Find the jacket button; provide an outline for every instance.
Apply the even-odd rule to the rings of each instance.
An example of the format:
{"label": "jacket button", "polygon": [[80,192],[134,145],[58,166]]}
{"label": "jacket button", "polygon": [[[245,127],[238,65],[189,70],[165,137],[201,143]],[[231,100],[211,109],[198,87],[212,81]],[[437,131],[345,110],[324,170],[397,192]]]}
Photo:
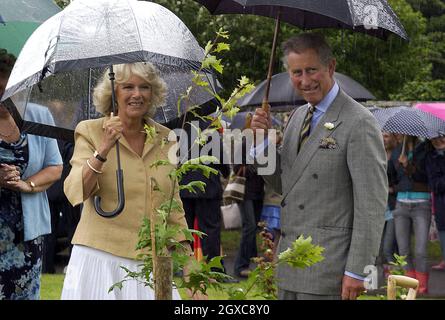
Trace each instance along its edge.
{"label": "jacket button", "polygon": [[314,179],[318,179],[318,175],[317,174],[313,174],[312,176]]}
{"label": "jacket button", "polygon": [[286,203],[284,199],[281,201],[281,207],[285,207],[286,205]]}
{"label": "jacket button", "polygon": [[304,205],[300,204],[302,205],[299,205],[299,209],[303,210],[304,209]]}

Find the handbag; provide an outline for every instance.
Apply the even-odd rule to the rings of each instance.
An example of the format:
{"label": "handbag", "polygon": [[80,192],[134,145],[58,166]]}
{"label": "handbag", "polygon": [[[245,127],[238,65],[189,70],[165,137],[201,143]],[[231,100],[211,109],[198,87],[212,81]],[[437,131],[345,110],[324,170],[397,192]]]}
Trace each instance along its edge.
{"label": "handbag", "polygon": [[239,203],[235,202],[225,205],[221,206],[221,213],[222,215],[223,225],[226,230],[237,229],[241,228],[242,224],[240,207]]}
{"label": "handbag", "polygon": [[223,199],[226,201],[242,201],[244,200],[245,190],[245,185],[246,179],[244,175],[245,175],[245,166],[243,166],[238,170],[238,174],[234,174],[230,176],[229,181],[223,193]]}

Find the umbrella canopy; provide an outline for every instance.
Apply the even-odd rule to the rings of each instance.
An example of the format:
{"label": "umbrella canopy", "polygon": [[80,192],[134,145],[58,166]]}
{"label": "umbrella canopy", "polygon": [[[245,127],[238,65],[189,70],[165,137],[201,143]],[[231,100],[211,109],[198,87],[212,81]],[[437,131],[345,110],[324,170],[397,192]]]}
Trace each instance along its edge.
{"label": "umbrella canopy", "polygon": [[[56,130],[52,127],[34,125],[25,122],[31,133],[72,140],[72,131],[78,122],[87,118],[101,116],[95,112],[91,102],[91,91],[106,67],[113,64],[149,61],[157,66],[167,83],[169,91],[166,104],[154,118],[164,123],[177,116],[177,98],[192,84],[190,70],[199,68],[204,55],[204,51],[189,30],[179,18],[167,9],[155,3],[132,0],[76,0],[59,13],[49,19],[39,26],[26,43],[15,64],[2,99],[4,100],[12,96],[19,113],[26,122],[26,106],[29,101],[48,106],[55,120],[56,125],[64,130]],[[213,98],[211,94],[202,89],[193,90],[190,103],[199,105]],[[210,80],[212,90],[218,91],[218,81],[209,73],[205,72],[202,76]],[[180,108],[185,110],[185,101]],[[37,82],[42,90],[37,90]]]}
{"label": "umbrella canopy", "polygon": [[51,0],[2,0],[0,3],[0,47],[6,49],[11,53],[17,56],[28,38],[39,25],[50,17],[61,11],[61,9]]}
{"label": "umbrella canopy", "polygon": [[128,63],[140,61],[149,61],[153,63],[173,66],[188,69],[198,69],[204,56],[204,52],[192,34],[180,19],[166,8],[156,4],[133,0],[76,0],[59,13],[47,20],[36,30],[28,40],[18,58],[9,80],[4,95],[4,99],[25,88],[37,83],[49,75],[67,71],[108,66],[112,64]]}
{"label": "umbrella canopy", "polygon": [[277,39],[281,21],[287,22],[303,29],[326,28],[333,28],[350,29],[354,31],[364,33],[384,39],[387,39],[390,34],[394,34],[408,41],[407,34],[398,18],[386,0],[268,0],[195,0],[207,8],[213,14],[251,14],[275,18],[276,22],[269,64],[264,97],[262,105],[264,109],[268,111],[268,102],[271,78],[272,78]]}
{"label": "umbrella canopy", "polygon": [[[283,111],[292,109],[299,105],[306,104],[305,100],[300,96],[297,93],[291,82],[288,72],[283,72],[273,76],[271,80],[271,89],[269,97],[269,103],[274,111]],[[359,83],[353,79],[341,73],[335,72],[334,77],[339,86],[351,97],[358,101],[366,101],[375,99],[374,95]],[[266,84],[266,80],[264,80],[251,92],[243,97],[239,102],[239,107],[260,106],[265,93]]]}
{"label": "umbrella canopy", "polygon": [[445,120],[445,103],[443,102],[439,102],[435,103],[418,103],[414,105],[414,108],[427,112],[435,116],[444,120]]}
{"label": "umbrella canopy", "polygon": [[349,29],[385,39],[391,34],[396,34],[404,39],[408,39],[406,32],[392,9],[386,0],[271,0],[195,0],[203,5],[213,14],[251,14],[269,17],[276,18],[279,11],[281,20],[294,25],[302,29],[327,28],[336,28]]}
{"label": "umbrella canopy", "polygon": [[445,131],[445,121],[421,110],[409,107],[401,106],[402,107],[380,108],[374,107],[369,109],[374,115],[383,131],[431,139],[442,135]]}

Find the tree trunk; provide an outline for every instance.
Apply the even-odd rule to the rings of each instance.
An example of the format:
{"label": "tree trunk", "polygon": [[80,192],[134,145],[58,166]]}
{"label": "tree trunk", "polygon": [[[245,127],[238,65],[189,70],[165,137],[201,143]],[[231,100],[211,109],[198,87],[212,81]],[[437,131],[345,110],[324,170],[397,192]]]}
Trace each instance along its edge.
{"label": "tree trunk", "polygon": [[162,257],[156,256],[155,258],[156,260],[154,274],[155,280],[154,278],[155,300],[172,300],[172,257]]}

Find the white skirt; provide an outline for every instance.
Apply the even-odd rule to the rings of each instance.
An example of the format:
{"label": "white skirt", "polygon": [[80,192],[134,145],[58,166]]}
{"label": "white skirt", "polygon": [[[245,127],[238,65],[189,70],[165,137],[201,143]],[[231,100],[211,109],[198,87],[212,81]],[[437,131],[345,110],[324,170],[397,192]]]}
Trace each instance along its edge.
{"label": "white skirt", "polygon": [[[138,265],[142,262],[134,260],[116,256],[106,252],[81,245],[74,245],[72,251],[65,278],[61,298],[63,300],[154,300],[154,291],[149,286],[145,286],[142,282],[132,279],[124,282],[122,289],[116,288],[110,292],[108,292],[112,285],[124,279],[126,272],[120,267],[122,266],[132,271],[137,271],[142,268]],[[173,300],[181,300],[178,290],[173,288],[172,296]]]}

